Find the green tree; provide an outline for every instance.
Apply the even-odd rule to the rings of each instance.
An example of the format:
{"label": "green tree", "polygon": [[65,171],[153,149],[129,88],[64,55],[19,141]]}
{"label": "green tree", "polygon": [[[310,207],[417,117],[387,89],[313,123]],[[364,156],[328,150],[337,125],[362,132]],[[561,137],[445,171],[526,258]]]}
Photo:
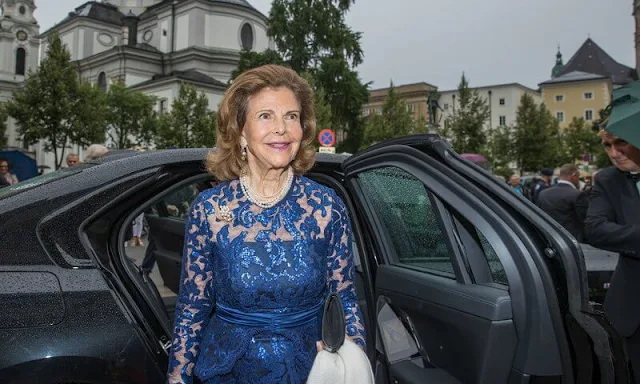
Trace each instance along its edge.
{"label": "green tree", "polygon": [[391,83],[380,114],[375,113],[366,120],[364,131],[364,137],[360,149],[364,149],[374,144],[391,138],[409,135],[418,131],[418,125],[407,109],[406,104],[399,96],[395,90],[393,83]]}
{"label": "green tree", "polygon": [[518,169],[522,172],[536,172],[545,167],[554,167],[566,161],[566,157],[563,153],[562,142],[557,121],[551,114],[544,104],[537,105],[530,95],[524,94],[521,98],[517,113],[516,122],[513,132],[513,157],[517,164]]}
{"label": "green tree", "polygon": [[8,118],[8,114],[4,106],[5,105],[0,104],[0,148],[4,147],[8,144],[7,142],[6,131],[7,127],[6,122]]}
{"label": "green tree", "polygon": [[232,73],[231,79],[235,79],[238,75],[247,70],[259,67],[264,65],[271,64],[286,65],[286,63],[280,54],[276,51],[269,49],[262,52],[257,52],[245,50],[241,52],[239,63],[237,68]]}
{"label": "green tree", "polygon": [[287,65],[299,73],[309,72],[316,81],[316,90],[322,89],[327,102],[331,108],[331,126],[335,131],[346,131],[346,139],[340,146],[339,150],[355,151],[360,145],[364,130],[361,115],[361,107],[368,99],[367,84],[363,84],[354,68],[362,62],[363,55],[360,43],[361,33],[352,31],[346,24],[345,17],[354,0],[275,0],[272,5],[268,22],[268,34],[274,40],[279,51],[266,51],[261,53],[249,52],[242,52],[238,71],[234,72],[233,77],[245,70],[269,63]]}
{"label": "green tree", "polygon": [[492,131],[487,144],[487,149],[488,157],[492,164],[494,169],[494,173],[504,177],[509,177],[514,171],[508,166],[512,161],[514,156],[513,139],[513,127],[501,126]]}
{"label": "green tree", "polygon": [[144,145],[150,143],[155,134],[157,121],[153,107],[155,102],[154,98],[137,91],[127,88],[125,84],[121,82],[117,82],[112,84],[106,94],[106,123],[108,127],[107,134],[113,146],[118,149],[130,148],[137,145]]}
{"label": "green tree", "polygon": [[484,124],[490,116],[490,111],[487,102],[479,95],[477,91],[469,88],[469,83],[463,73],[458,89],[458,94],[459,106],[455,111],[448,119],[448,125],[451,132],[451,136],[453,147],[458,153],[484,153],[487,140],[484,128]]}
{"label": "green tree", "polygon": [[15,93],[6,106],[8,115],[15,119],[20,139],[28,144],[34,144],[42,139],[45,151],[53,152],[56,169],[60,167],[68,147],[74,144],[84,146],[104,140],[105,126],[102,117],[102,100],[96,88],[81,82],[68,52],[57,35],[53,34],[48,37],[48,46],[47,55],[36,72],[30,72],[23,88]]}
{"label": "green tree", "polygon": [[215,144],[215,132],[216,116],[214,112],[208,110],[208,97],[203,93],[198,93],[194,85],[182,83],[181,85],[178,97],[172,102],[171,112],[165,114],[160,117],[156,139],[157,147],[162,148],[176,147],[179,148],[198,148],[205,147],[212,148]]}
{"label": "green tree", "polygon": [[565,130],[563,134],[564,144],[568,157],[573,160],[580,159],[586,154],[591,155],[597,152],[601,146],[599,138],[593,131],[591,124],[587,124],[583,118],[576,118],[574,117],[569,125]]}

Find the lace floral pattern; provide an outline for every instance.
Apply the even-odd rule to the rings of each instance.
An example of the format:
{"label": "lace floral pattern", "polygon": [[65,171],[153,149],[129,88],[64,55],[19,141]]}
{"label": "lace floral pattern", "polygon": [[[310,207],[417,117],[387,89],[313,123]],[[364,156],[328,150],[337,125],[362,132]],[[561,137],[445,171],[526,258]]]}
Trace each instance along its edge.
{"label": "lace floral pattern", "polygon": [[[321,310],[313,312],[330,292],[338,292],[343,302],[347,324],[345,333],[365,349],[365,335],[363,319],[358,304],[355,290],[350,221],[344,204],[334,191],[304,177],[297,176],[286,197],[273,207],[264,209],[252,204],[243,193],[237,180],[222,183],[200,194],[193,203],[186,226],[180,290],[177,300],[175,326],[169,360],[168,383],[191,383],[194,374],[207,383],[304,383],[315,358],[315,342],[320,339]],[[284,317],[311,310],[311,320],[284,328],[276,323],[260,326],[243,325],[223,319],[222,308],[262,315]],[[217,214],[222,206],[232,216],[222,218]],[[216,315],[214,303],[218,303],[220,314]]]}

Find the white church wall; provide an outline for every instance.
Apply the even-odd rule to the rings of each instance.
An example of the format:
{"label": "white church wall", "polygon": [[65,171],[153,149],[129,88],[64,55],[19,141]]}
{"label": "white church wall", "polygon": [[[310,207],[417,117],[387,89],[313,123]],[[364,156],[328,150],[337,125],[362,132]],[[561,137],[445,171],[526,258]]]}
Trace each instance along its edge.
{"label": "white church wall", "polygon": [[[10,55],[4,54],[0,56],[0,77],[2,73],[6,73],[7,75],[11,75],[16,70],[12,68],[12,64],[15,59]],[[0,50],[3,52],[13,52],[13,42],[9,40],[0,41]]]}
{"label": "white church wall", "polygon": [[133,86],[149,80],[153,77],[152,76],[148,76],[136,74],[133,74],[127,73],[125,79],[125,84],[128,86]]}
{"label": "white church wall", "polygon": [[218,108],[223,96],[221,92],[207,91],[205,92],[204,92],[208,100],[208,104],[209,110],[216,111],[218,110]]}
{"label": "white church wall", "polygon": [[205,46],[212,48],[218,48],[234,50],[239,50],[241,49],[238,35],[243,19],[229,15],[209,14],[205,16]]}
{"label": "white church wall", "polygon": [[160,27],[158,32],[160,36],[160,41],[159,50],[163,52],[169,52],[169,33],[170,35],[169,26],[169,19],[168,17],[160,21]]}
{"label": "white church wall", "polygon": [[254,28],[255,32],[254,37],[255,35],[254,50],[260,52],[270,48],[270,42],[268,37],[266,28],[259,24],[255,23],[251,23]]}
{"label": "white church wall", "polygon": [[175,50],[177,51],[185,49],[189,46],[189,19],[190,15],[187,13],[181,15],[176,18],[176,35]]}
{"label": "white church wall", "polygon": [[74,33],[75,32],[71,31],[60,35],[61,42],[62,40],[63,45],[66,45],[67,49],[71,53],[72,59],[72,60],[76,60],[74,53]]}

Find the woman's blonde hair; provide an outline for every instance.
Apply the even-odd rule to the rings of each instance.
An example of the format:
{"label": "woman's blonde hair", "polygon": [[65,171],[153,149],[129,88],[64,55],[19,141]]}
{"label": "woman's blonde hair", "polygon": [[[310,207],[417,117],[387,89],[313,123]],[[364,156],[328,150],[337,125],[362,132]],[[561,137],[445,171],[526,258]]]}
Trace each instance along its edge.
{"label": "woman's blonde hair", "polygon": [[308,82],[291,69],[277,65],[266,65],[244,72],[236,78],[226,92],[222,100],[218,111],[216,129],[216,150],[209,153],[206,160],[206,167],[209,173],[213,174],[218,180],[228,180],[238,178],[247,162],[242,160],[240,142],[242,131],[247,119],[249,99],[267,88],[286,88],[292,91],[301,107],[301,114],[300,118],[303,131],[301,146],[291,165],[296,174],[302,174],[310,170],[315,161],[315,149],[313,145],[316,131],[316,114],[314,102],[314,94]]}

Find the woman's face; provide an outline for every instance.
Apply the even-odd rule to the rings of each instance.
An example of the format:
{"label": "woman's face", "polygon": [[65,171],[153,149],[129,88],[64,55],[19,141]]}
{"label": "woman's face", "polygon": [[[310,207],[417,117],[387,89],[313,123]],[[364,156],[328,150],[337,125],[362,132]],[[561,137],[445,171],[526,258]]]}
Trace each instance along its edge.
{"label": "woman's face", "polygon": [[301,106],[293,92],[287,88],[266,88],[249,99],[246,121],[242,134],[241,143],[244,139],[247,146],[247,158],[250,170],[262,173],[270,170],[287,168],[291,163],[299,150],[303,134],[301,119]]}
{"label": "woman's face", "polygon": [[5,161],[0,161],[0,174],[5,174],[9,171],[9,167],[7,162]]}

